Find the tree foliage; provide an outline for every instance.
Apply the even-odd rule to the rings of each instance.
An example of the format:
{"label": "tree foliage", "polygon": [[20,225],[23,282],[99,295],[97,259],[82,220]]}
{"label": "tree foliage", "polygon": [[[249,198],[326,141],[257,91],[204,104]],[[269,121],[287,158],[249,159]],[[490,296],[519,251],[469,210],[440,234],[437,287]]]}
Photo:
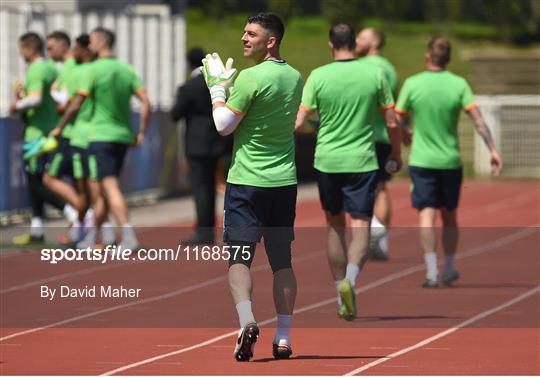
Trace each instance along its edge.
{"label": "tree foliage", "polygon": [[387,26],[397,23],[407,22],[432,24],[438,30],[450,33],[453,29],[453,25],[466,23],[494,28],[497,38],[509,42],[519,42],[523,43],[540,40],[540,0],[252,0],[248,1],[232,0],[190,0],[189,5],[200,7],[206,15],[218,19],[234,12],[249,12],[272,11],[282,16],[285,21],[297,15],[313,15],[320,14],[331,24],[338,22],[346,22],[358,28],[366,18],[378,19]]}

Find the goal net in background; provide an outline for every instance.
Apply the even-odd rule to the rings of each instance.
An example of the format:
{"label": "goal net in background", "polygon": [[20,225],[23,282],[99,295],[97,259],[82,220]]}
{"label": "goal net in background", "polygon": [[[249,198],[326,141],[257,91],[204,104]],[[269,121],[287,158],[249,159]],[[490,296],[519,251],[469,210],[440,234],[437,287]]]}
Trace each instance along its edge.
{"label": "goal net in background", "polygon": [[[493,135],[494,140],[503,160],[503,177],[518,178],[540,178],[540,95],[497,95],[491,96],[483,95],[476,97],[482,113]],[[481,137],[476,132],[474,136],[473,161],[474,173],[479,176],[485,176],[491,174],[488,151]],[[473,122],[468,121],[461,127],[462,148],[469,151],[463,158],[470,157],[470,146],[468,149],[462,133],[474,132]]]}

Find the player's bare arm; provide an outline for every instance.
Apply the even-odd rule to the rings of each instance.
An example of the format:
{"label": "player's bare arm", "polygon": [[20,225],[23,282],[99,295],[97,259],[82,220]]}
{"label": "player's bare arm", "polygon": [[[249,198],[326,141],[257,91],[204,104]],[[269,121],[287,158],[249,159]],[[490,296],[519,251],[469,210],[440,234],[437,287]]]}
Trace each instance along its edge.
{"label": "player's bare arm", "polygon": [[146,132],[148,127],[150,114],[151,110],[151,104],[148,97],[146,90],[143,88],[141,88],[133,94],[140,100],[141,104],[140,118],[139,125],[139,129],[138,133],[136,137],[135,145],[141,145],[144,139],[144,136]]}
{"label": "player's bare arm", "polygon": [[305,107],[301,105],[299,108],[295,124],[295,131],[298,131],[302,126],[310,115],[311,115],[315,112],[312,110],[310,110]]}
{"label": "player's bare arm", "polygon": [[476,106],[466,112],[473,121],[475,125],[476,132],[481,136],[485,144],[490,152],[490,162],[492,167],[492,171],[494,175],[499,176],[502,169],[502,160],[497,150],[495,145],[489,128],[486,124],[484,119],[478,107]]}
{"label": "player's bare arm", "polygon": [[69,105],[63,116],[57,126],[51,131],[49,135],[55,137],[59,137],[62,133],[62,132],[66,125],[72,122],[76,117],[84,102],[86,98],[83,94],[77,94],[72,100]]}
{"label": "player's bare arm", "polygon": [[411,118],[409,114],[405,113],[396,112],[396,117],[401,127],[401,129],[402,143],[406,146],[410,146],[412,142],[413,131],[412,126]]}
{"label": "player's bare arm", "polygon": [[384,109],[384,116],[386,123],[387,127],[387,131],[392,147],[392,151],[388,159],[388,161],[392,160],[396,162],[398,166],[394,169],[394,172],[399,172],[402,166],[401,151],[401,144],[402,138],[400,122],[399,122],[395,112],[394,108],[390,107]]}

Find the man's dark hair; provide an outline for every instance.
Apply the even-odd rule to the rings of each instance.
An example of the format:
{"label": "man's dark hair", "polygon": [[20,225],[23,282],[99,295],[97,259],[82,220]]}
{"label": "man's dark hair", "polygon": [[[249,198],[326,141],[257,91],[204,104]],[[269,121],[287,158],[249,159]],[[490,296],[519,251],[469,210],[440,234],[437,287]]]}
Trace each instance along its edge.
{"label": "man's dark hair", "polygon": [[378,49],[382,49],[385,45],[386,38],[384,32],[381,31],[377,29],[373,28],[372,31],[377,41],[377,47]]}
{"label": "man's dark hair", "polygon": [[254,23],[258,24],[265,29],[268,30],[276,37],[278,45],[280,44],[283,38],[285,30],[284,25],[280,17],[273,13],[261,13],[247,17],[247,23]]}
{"label": "man's dark hair", "polygon": [[451,45],[449,41],[445,38],[440,36],[436,36],[431,39],[428,44],[428,52],[430,55],[432,62],[437,65],[443,67],[449,63],[451,54]]}
{"label": "man's dark hair", "polygon": [[98,33],[102,36],[103,36],[106,42],[107,46],[111,49],[114,47],[115,41],[115,34],[110,30],[103,27],[97,27],[91,32],[94,33]]}
{"label": "man's dark hair", "polygon": [[47,39],[53,39],[62,41],[69,47],[71,46],[71,42],[69,37],[67,33],[63,31],[55,31],[47,35]]}
{"label": "man's dark hair", "polygon": [[352,26],[342,23],[338,23],[331,27],[329,34],[329,39],[333,46],[337,50],[345,49],[350,50],[354,50],[356,45],[355,36],[355,32]]}
{"label": "man's dark hair", "polygon": [[82,34],[76,38],[76,43],[81,47],[85,49],[88,49],[90,42],[89,35],[85,33]]}
{"label": "man's dark hair", "polygon": [[37,33],[33,32],[30,32],[23,34],[19,39],[20,44],[26,47],[29,47],[42,54],[44,53],[44,42],[43,40]]}
{"label": "man's dark hair", "polygon": [[207,55],[205,53],[201,48],[197,47],[193,47],[195,48],[190,49],[187,54],[187,60],[192,70],[193,69],[194,69],[201,66],[202,64],[201,60]]}

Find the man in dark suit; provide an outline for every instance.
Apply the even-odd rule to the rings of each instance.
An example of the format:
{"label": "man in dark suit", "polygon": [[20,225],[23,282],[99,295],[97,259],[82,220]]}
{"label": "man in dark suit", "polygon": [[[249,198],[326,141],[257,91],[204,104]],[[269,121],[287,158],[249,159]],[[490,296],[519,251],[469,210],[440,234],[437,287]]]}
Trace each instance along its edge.
{"label": "man in dark suit", "polygon": [[202,59],[206,56],[201,48],[192,48],[187,55],[188,63],[192,71],[190,79],[182,86],[178,88],[174,105],[171,111],[172,119],[176,122],[182,118],[186,119],[185,144],[185,154],[189,164],[191,183],[196,209],[197,221],[195,233],[190,239],[182,241],[186,244],[209,244],[214,242],[215,211],[216,173],[219,158],[225,153],[226,145],[226,139],[217,134],[212,115],[212,105],[209,92],[204,79],[199,69]]}

